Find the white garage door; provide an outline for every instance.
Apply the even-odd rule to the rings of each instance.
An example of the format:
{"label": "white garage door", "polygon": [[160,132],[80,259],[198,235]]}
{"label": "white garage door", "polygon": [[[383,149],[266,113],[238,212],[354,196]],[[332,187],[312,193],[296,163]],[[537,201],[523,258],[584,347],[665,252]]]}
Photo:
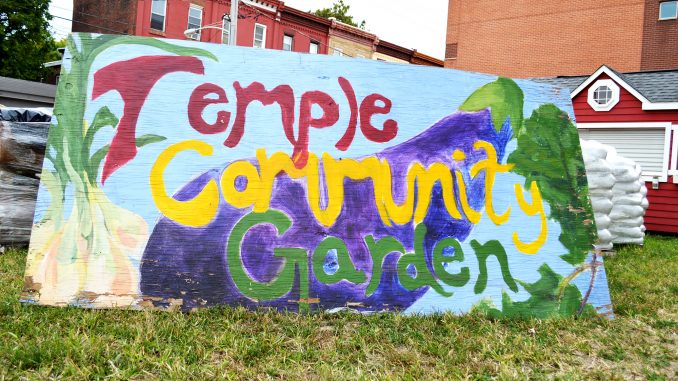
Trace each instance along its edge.
{"label": "white garage door", "polygon": [[595,140],[614,147],[620,155],[633,160],[641,166],[644,179],[649,181],[656,176],[660,177],[660,181],[666,181],[668,166],[668,153],[669,147],[666,134],[668,130],[664,127],[658,128],[579,128],[579,134],[581,139],[590,140]]}

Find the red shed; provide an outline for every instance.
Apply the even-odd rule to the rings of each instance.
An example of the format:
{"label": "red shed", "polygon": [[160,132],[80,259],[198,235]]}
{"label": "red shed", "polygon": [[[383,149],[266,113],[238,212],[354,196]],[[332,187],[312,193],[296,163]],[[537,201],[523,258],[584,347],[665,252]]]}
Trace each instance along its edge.
{"label": "red shed", "polygon": [[571,94],[577,125],[581,139],[596,140],[615,147],[620,155],[635,160],[642,168],[643,179],[647,182],[649,206],[645,216],[645,225],[649,231],[678,233],[678,70],[620,73],[606,66],[602,66],[590,76],[539,78],[535,80],[573,89]]}

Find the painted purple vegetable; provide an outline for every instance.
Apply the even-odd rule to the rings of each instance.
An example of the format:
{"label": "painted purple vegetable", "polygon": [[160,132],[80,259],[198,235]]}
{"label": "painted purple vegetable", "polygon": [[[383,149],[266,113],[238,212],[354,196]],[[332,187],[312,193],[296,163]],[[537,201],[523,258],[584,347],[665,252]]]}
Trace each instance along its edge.
{"label": "painted purple vegetable", "polygon": [[[335,224],[327,228],[318,223],[308,205],[305,179],[294,180],[283,174],[277,177],[269,208],[284,212],[292,221],[292,225],[280,238],[272,225],[257,225],[248,232],[242,248],[242,262],[250,277],[260,282],[271,282],[280,273],[284,260],[273,256],[273,247],[306,248],[309,256],[309,299],[314,300],[311,309],[328,309],[348,306],[363,311],[404,310],[423,295],[429,287],[421,287],[410,292],[399,283],[396,266],[400,255],[393,253],[385,257],[381,281],[376,291],[367,297],[365,292],[372,274],[373,262],[363,238],[370,235],[377,239],[389,236],[396,238],[409,252],[414,248],[414,224],[386,226],[378,215],[374,200],[374,192],[371,180],[356,181],[348,179],[344,181],[345,195],[343,209]],[[234,208],[222,200],[216,217],[208,226],[197,228],[183,226],[167,218],[160,218],[149,240],[141,264],[141,292],[158,306],[166,305],[170,299],[181,299],[183,309],[223,304],[251,307],[263,306],[295,311],[299,310],[299,272],[295,275],[294,285],[288,294],[271,301],[257,301],[243,296],[234,283],[228,269],[226,245],[235,224],[252,210]],[[487,141],[494,146],[500,160],[512,132],[507,120],[500,132],[494,130],[489,110],[475,113],[458,112],[445,118],[409,141],[374,154],[390,163],[394,181],[393,195],[399,201],[406,191],[405,176],[411,163],[418,162],[426,167],[437,162],[452,168],[460,168],[451,156],[456,149],[463,151],[468,159],[463,162],[472,164],[485,157],[485,152],[472,149],[477,140]],[[310,258],[318,244],[329,235],[344,240],[356,269],[365,272],[367,281],[360,285],[344,281],[333,284],[323,284],[314,277]],[[466,218],[452,219],[444,207],[441,186],[436,183],[431,194],[431,201],[424,223],[427,230],[424,246],[425,259],[430,271],[433,244],[443,238],[452,237],[461,241],[467,237],[473,226]],[[181,189],[174,197],[179,200],[190,200],[198,194],[210,179],[219,181],[223,169],[213,169],[203,174]],[[470,205],[477,210],[482,209],[485,193],[484,175],[482,171],[474,180],[466,182]],[[329,252],[322,270],[331,274],[336,268],[336,256]],[[468,173],[468,164],[461,164],[462,172]]]}

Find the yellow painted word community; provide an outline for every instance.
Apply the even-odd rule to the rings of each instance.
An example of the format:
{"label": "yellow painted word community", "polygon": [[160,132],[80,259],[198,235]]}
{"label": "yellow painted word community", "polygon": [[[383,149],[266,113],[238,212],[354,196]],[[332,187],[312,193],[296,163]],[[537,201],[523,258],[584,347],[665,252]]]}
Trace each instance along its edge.
{"label": "yellow painted word community", "polygon": [[[205,156],[213,156],[213,147],[207,143],[196,140],[188,140],[170,146],[159,155],[151,170],[150,181],[152,196],[157,207],[162,214],[176,222],[187,226],[198,227],[208,225],[217,214],[221,194],[230,205],[242,209],[252,207],[255,213],[262,213],[269,210],[275,177],[283,172],[292,179],[306,179],[307,189],[307,201],[316,219],[326,227],[332,226],[340,215],[344,201],[344,179],[359,180],[371,179],[374,187],[374,201],[382,222],[387,226],[408,224],[411,220],[416,225],[423,221],[429,208],[432,189],[437,182],[441,184],[445,208],[453,219],[462,219],[462,213],[472,224],[478,224],[482,213],[472,208],[469,204],[464,177],[459,169],[452,170],[444,163],[433,163],[427,168],[417,162],[411,164],[406,175],[407,192],[405,199],[400,205],[393,199],[391,167],[387,160],[370,157],[358,160],[350,159],[335,159],[325,152],[322,156],[322,162],[327,200],[327,206],[323,209],[320,203],[321,197],[319,159],[315,154],[309,153],[308,163],[302,168],[296,168],[290,156],[282,152],[276,152],[268,157],[264,149],[259,149],[256,154],[258,167],[246,160],[232,162],[223,172],[219,184],[213,178],[194,199],[186,201],[178,201],[168,194],[163,178],[167,166],[178,153],[191,150]],[[492,192],[496,174],[509,172],[513,165],[498,163],[495,148],[487,141],[477,141],[474,145],[474,150],[485,150],[486,158],[477,162],[471,167],[469,175],[474,178],[483,170],[485,174],[485,213],[494,224],[501,225],[508,221],[512,207],[500,214],[494,210]],[[513,241],[519,251],[528,254],[535,254],[547,240],[547,223],[542,198],[536,182],[530,184],[531,203],[526,200],[522,186],[515,183],[516,200],[521,210],[529,216],[539,215],[541,223],[540,233],[534,241],[525,243],[518,236],[517,232],[513,232]],[[467,158],[461,150],[455,150],[452,156],[455,161],[462,162]],[[244,189],[236,189],[236,178],[246,178]],[[458,195],[453,185],[453,174],[456,180]]]}

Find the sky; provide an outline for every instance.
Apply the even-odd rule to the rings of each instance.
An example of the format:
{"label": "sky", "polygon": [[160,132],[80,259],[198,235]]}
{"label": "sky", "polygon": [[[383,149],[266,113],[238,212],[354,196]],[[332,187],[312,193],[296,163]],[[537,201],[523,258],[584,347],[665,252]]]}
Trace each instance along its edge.
{"label": "sky", "polygon": [[[444,53],[448,0],[433,0],[417,3],[415,8],[410,1],[400,0],[343,0],[351,7],[349,13],[357,21],[366,20],[366,30],[377,35],[381,39],[412,49],[443,60]],[[71,22],[63,19],[72,19],[73,0],[52,0],[50,7],[50,12],[54,17],[51,23],[52,27],[52,33],[58,38],[63,38],[70,32]],[[305,11],[314,10],[320,8],[330,7],[335,0],[285,0],[286,5]]]}

